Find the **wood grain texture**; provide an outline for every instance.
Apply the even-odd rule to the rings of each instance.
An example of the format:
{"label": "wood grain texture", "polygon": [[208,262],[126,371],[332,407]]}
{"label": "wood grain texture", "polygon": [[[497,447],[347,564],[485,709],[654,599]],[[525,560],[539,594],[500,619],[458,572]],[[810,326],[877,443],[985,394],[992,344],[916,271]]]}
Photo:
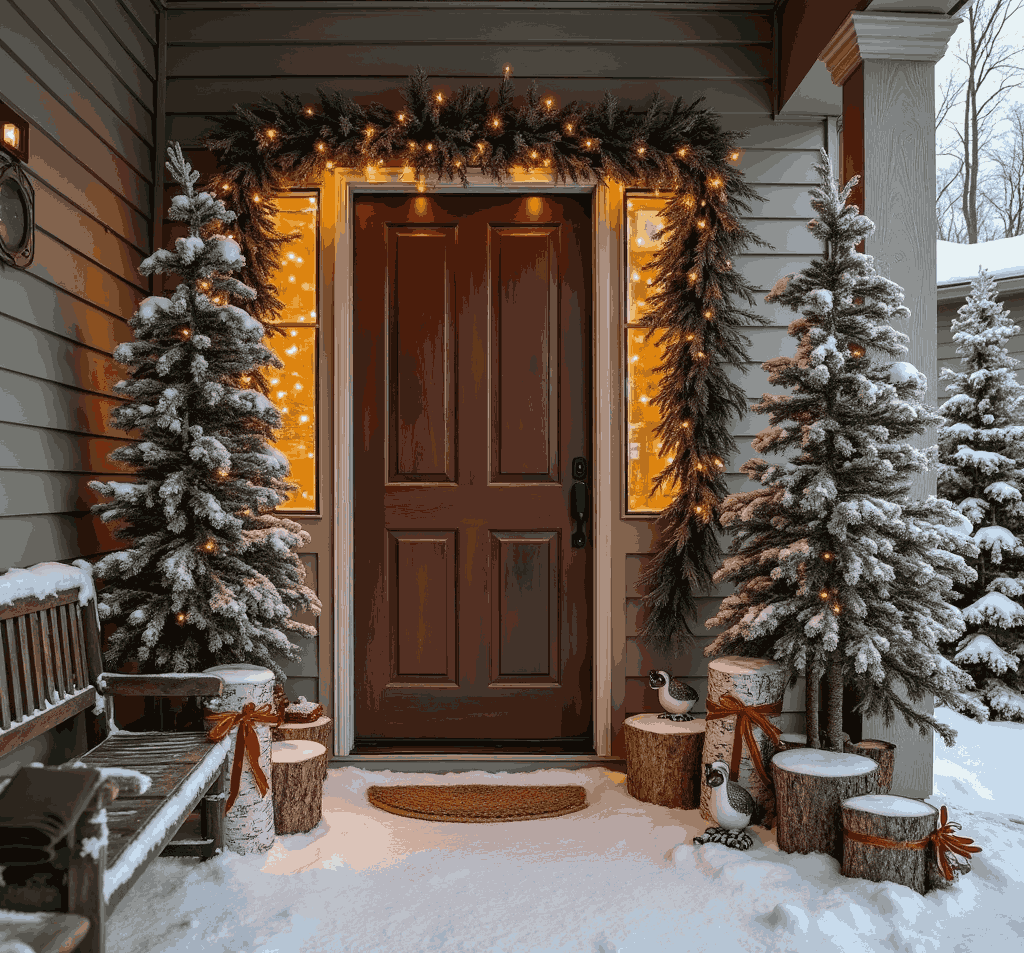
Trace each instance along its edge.
{"label": "wood grain texture", "polygon": [[937,828],[938,808],[921,801],[912,801],[900,807],[900,812],[887,813],[884,808],[875,807],[867,808],[867,799],[845,799],[841,804],[843,839],[841,870],[843,877],[860,878],[876,882],[888,881],[908,887],[921,894],[927,892],[929,859],[934,856],[934,850],[876,846],[858,841],[847,836],[847,831],[880,838],[899,843],[923,840]]}
{"label": "wood grain texture", "polygon": [[[333,751],[332,730],[333,720],[325,715],[312,722],[306,723],[284,723],[280,725],[271,727],[271,734],[272,742],[285,741],[312,741],[324,746],[329,756]],[[324,776],[326,778],[327,762],[325,758],[324,763]]]}
{"label": "wood grain texture", "polygon": [[691,810],[699,807],[702,776],[701,758],[704,744],[705,722],[701,719],[673,724],[672,730],[652,730],[652,720],[655,728],[666,725],[668,720],[661,720],[659,726],[657,714],[633,716],[624,722],[624,731],[627,768],[627,792],[638,800],[663,806]]}
{"label": "wood grain texture", "polygon": [[847,739],[844,744],[844,752],[868,757],[875,761],[879,766],[876,782],[877,793],[888,795],[891,789],[897,751],[896,746],[889,742],[876,739],[863,739],[859,742],[853,743]]}
{"label": "wood grain texture", "polygon": [[47,912],[40,912],[28,922],[22,913],[14,914],[0,911],[0,945],[22,943],[35,953],[68,953],[78,948],[91,927],[88,918],[78,915]]}
{"label": "wood grain texture", "polygon": [[[800,771],[795,762],[793,767],[786,767],[786,752],[781,752],[772,759],[771,768],[777,806],[777,833],[779,849],[786,852],[830,854],[842,863],[843,847],[841,802],[847,798],[875,792],[877,766],[872,763],[869,771],[856,762],[871,760],[836,752],[820,751],[816,753],[839,763],[846,758],[850,765],[848,773],[840,774],[837,767],[835,776],[820,776]],[[795,749],[791,754],[800,756],[805,749]]]}
{"label": "wood grain texture", "polygon": [[323,784],[326,773],[328,756],[325,746],[316,742],[290,740],[273,743],[271,752],[275,831],[278,835],[308,832],[321,821],[323,801]]}

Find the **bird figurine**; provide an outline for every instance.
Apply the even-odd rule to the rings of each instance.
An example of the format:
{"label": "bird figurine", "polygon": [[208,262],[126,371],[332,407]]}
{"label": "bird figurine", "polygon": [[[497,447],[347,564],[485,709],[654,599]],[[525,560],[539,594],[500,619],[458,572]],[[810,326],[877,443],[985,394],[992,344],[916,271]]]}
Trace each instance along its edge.
{"label": "bird figurine", "polygon": [[661,706],[666,710],[657,717],[679,722],[692,721],[694,716],[687,714],[699,697],[696,691],[680,677],[674,677],[668,672],[653,669],[649,674],[649,684],[652,689],[658,689],[658,696]]}
{"label": "bird figurine", "polygon": [[706,784],[711,790],[710,808],[718,825],[707,829],[705,834],[694,838],[695,845],[710,842],[723,843],[729,847],[744,850],[749,849],[753,843],[752,838],[744,832],[756,810],[756,802],[748,791],[739,784],[729,780],[729,768],[723,761],[716,761],[704,766]]}

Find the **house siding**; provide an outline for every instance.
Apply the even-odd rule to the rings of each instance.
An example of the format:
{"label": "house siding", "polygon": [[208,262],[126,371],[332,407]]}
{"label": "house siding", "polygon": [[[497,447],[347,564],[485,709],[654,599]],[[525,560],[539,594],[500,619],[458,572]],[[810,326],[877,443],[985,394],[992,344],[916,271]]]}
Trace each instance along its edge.
{"label": "house siding", "polygon": [[[505,64],[511,64],[521,94],[533,79],[559,102],[600,100],[607,89],[623,104],[643,109],[656,91],[667,99],[702,97],[727,129],[746,131],[741,166],[765,199],[754,203],[746,223],[775,249],[743,255],[736,263],[758,291],[756,309],[771,319],[771,327],[752,329],[751,363],[743,384],[752,403],[769,388],[759,362],[793,350],[785,329],[792,316],[762,302],[777,277],[803,268],[820,250],[804,225],[812,215],[807,189],[817,181],[812,168],[826,137],[824,117],[775,122],[771,112],[772,25],[769,2],[759,10],[700,12],[679,8],[575,8],[555,4],[475,7],[396,3],[262,6],[253,10],[215,2],[178,7],[168,3],[166,134],[197,154],[209,115],[231,113],[233,105],[291,93],[312,101],[317,87],[342,91],[363,105],[375,100],[393,108],[401,106],[401,86],[418,65],[427,70],[437,88],[450,90],[467,83],[495,86]],[[635,640],[639,596],[635,582],[652,546],[653,520],[631,517],[617,520],[613,534],[613,725],[613,756],[623,757],[622,721],[631,713],[659,708],[645,676],[652,667],[667,667],[690,678],[702,697],[696,710],[703,714],[708,661],[701,652],[715,634],[699,634],[695,648],[673,659],[658,658]],[[327,657],[332,642],[327,612],[321,617],[319,645],[289,670],[289,687],[326,702],[332,692],[335,668]],[[751,456],[750,441],[767,421],[752,414],[735,426],[739,451],[729,464],[731,489],[750,488],[738,467]],[[784,697],[785,730],[802,730],[803,687],[800,683]],[[696,632],[717,611],[723,590],[700,599]],[[331,580],[329,548],[316,552],[321,582]],[[619,438],[616,493],[622,501],[625,462]],[[322,288],[325,304],[333,289]]]}
{"label": "house siding", "polygon": [[[132,337],[127,322],[151,287],[137,267],[151,249],[153,216],[153,151],[158,82],[158,4],[153,0],[0,0],[0,88],[4,99],[30,122],[28,174],[36,195],[35,261],[26,269],[0,268],[0,515],[0,572],[44,561],[97,557],[119,545],[88,509],[98,499],[86,482],[119,471],[106,457],[125,438],[108,424],[111,409],[118,403],[112,388],[122,373],[111,357],[115,345]],[[42,738],[1,762],[0,767],[37,757],[59,760],[62,752],[80,744],[80,724]]]}
{"label": "house siding", "polygon": [[[938,367],[960,368],[960,360],[952,334],[952,322],[957,316],[958,311],[966,302],[970,289],[970,285],[956,286],[957,296],[949,298],[952,292],[949,286],[939,288],[940,299],[937,306]],[[1003,289],[1009,282],[996,279],[996,299],[1009,313],[1013,323],[1024,329],[1024,289],[1015,288],[1004,293]],[[1008,355],[1024,364],[1024,335],[1017,334],[1007,342]],[[945,390],[946,383],[939,380],[938,397],[940,403],[949,397]],[[1017,378],[1024,384],[1024,366],[1017,369]],[[1013,284],[1018,285],[1022,282],[1018,277]]]}

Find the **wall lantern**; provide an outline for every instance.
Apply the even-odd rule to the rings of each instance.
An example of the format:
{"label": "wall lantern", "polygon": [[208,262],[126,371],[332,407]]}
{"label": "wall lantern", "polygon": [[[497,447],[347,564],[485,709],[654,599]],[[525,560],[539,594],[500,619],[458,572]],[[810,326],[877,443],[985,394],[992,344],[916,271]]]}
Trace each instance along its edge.
{"label": "wall lantern", "polygon": [[0,262],[23,268],[31,264],[34,256],[34,191],[22,164],[28,161],[29,124],[4,103],[0,101]]}

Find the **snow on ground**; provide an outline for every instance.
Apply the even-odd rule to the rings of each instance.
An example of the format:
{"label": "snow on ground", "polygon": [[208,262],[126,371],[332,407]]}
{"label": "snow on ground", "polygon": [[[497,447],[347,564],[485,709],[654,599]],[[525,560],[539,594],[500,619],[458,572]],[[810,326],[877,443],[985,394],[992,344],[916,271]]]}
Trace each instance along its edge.
{"label": "snow on ground", "polygon": [[979,267],[983,266],[996,279],[1024,274],[1024,235],[973,244],[962,244],[937,240],[937,284],[968,283],[978,275]]}
{"label": "snow on ground", "polygon": [[[273,953],[547,951],[571,953],[683,953],[687,951],[964,953],[1020,950],[1024,934],[1024,807],[1021,803],[1024,724],[993,722],[980,725],[944,708],[936,716],[960,732],[954,749],[935,742],[935,806],[948,805],[950,817],[984,850],[972,858],[973,870],[953,885],[922,896],[903,886],[842,878],[838,862],[829,856],[780,853],[774,833],[754,826],[755,846],[745,853],[717,844],[691,845],[707,826],[696,811],[662,808],[636,801],[627,794],[624,775],[599,768],[521,773],[403,774],[344,767],[328,773],[322,823],[308,834],[279,837],[268,855],[225,854],[208,862],[167,857],[153,862],[107,924],[109,953],[180,951]],[[501,824],[442,824],[391,815],[367,805],[366,786],[389,781],[415,783],[579,783],[586,787],[589,807],[571,816]]]}

